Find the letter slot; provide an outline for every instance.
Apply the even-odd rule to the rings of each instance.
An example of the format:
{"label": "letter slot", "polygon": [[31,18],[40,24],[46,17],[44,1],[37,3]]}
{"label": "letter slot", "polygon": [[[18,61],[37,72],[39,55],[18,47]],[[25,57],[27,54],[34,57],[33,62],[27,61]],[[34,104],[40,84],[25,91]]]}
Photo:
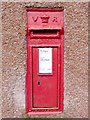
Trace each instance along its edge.
{"label": "letter slot", "polygon": [[31,30],[30,33],[30,37],[33,38],[59,38],[60,34],[60,30],[48,30],[50,29],[45,30],[41,29],[43,30]]}

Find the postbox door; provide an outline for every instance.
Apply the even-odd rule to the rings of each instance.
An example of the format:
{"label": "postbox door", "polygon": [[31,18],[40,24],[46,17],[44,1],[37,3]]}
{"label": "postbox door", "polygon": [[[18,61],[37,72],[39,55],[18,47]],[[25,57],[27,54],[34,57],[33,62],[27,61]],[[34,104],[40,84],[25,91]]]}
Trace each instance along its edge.
{"label": "postbox door", "polygon": [[33,68],[32,66],[33,70],[32,85],[33,92],[32,90],[32,100],[33,108],[53,108],[58,107],[58,63],[59,65],[58,60],[58,48],[56,47],[51,48],[47,47],[49,48],[33,48]]}

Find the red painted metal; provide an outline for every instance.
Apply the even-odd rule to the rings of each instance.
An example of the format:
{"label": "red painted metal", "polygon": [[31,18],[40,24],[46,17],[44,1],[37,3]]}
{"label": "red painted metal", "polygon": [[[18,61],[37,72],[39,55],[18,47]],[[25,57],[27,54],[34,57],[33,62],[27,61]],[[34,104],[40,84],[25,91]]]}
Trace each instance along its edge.
{"label": "red painted metal", "polygon": [[[27,61],[26,82],[26,112],[31,115],[44,114],[54,114],[62,112],[63,111],[64,87],[64,17],[64,10],[62,9],[38,9],[40,8],[33,9],[29,8],[31,9],[27,9],[27,32],[26,36],[27,42]],[[39,74],[39,48],[52,48],[52,74]]]}

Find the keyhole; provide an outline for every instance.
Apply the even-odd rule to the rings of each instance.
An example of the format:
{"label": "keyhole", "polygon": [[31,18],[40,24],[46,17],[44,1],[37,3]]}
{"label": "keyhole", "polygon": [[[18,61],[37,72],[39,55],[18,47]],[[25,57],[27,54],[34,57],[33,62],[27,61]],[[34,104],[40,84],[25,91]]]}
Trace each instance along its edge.
{"label": "keyhole", "polygon": [[40,85],[40,81],[38,81],[38,85]]}

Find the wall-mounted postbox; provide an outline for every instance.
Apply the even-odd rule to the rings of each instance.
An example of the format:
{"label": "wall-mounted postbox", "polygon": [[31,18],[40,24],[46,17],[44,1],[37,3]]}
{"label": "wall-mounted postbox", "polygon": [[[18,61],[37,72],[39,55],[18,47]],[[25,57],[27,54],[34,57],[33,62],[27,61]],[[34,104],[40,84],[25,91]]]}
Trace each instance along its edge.
{"label": "wall-mounted postbox", "polygon": [[26,33],[27,41],[27,65],[26,84],[26,109],[27,113],[32,114],[48,114],[59,113],[63,111],[63,74],[64,48],[64,20],[63,9],[38,9],[40,8],[33,9],[29,8],[28,10],[27,8],[27,35]]}

